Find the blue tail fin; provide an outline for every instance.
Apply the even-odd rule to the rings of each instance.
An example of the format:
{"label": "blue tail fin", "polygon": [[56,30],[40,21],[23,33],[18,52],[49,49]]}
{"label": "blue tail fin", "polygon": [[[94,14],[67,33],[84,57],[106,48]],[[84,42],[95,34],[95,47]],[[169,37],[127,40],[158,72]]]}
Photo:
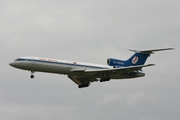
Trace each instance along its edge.
{"label": "blue tail fin", "polygon": [[110,58],[107,60],[107,64],[110,66],[118,67],[127,66],[143,65],[146,61],[147,59],[150,55],[151,54],[152,54],[157,51],[170,50],[174,48],[166,48],[164,49],[147,50],[143,51],[135,50],[129,50],[134,52],[136,53],[127,60],[126,61],[112,58]]}
{"label": "blue tail fin", "polygon": [[135,53],[133,56],[128,59],[129,60],[124,61],[124,65],[127,66],[141,65],[143,65],[147,59],[150,55],[151,54],[149,54]]}
{"label": "blue tail fin", "polygon": [[149,56],[151,54],[147,54],[137,53],[137,52],[127,60],[121,60],[112,58],[108,58],[107,63],[109,66],[120,67],[132,66],[139,65],[143,65]]}

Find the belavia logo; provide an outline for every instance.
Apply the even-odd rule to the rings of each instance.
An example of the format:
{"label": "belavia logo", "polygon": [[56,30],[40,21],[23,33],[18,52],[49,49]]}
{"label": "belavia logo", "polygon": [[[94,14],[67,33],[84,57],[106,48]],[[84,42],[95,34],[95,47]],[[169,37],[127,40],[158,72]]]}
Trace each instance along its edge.
{"label": "belavia logo", "polygon": [[132,63],[135,64],[138,62],[138,57],[136,56],[132,59]]}

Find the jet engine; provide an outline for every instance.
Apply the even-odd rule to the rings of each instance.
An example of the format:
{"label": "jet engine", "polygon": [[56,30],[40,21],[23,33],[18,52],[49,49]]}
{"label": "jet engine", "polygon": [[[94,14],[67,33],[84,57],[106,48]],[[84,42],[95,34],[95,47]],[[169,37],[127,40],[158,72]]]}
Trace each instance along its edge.
{"label": "jet engine", "polygon": [[112,58],[108,58],[107,60],[107,64],[110,66],[118,67],[119,66],[125,66],[125,61],[124,61],[117,59]]}

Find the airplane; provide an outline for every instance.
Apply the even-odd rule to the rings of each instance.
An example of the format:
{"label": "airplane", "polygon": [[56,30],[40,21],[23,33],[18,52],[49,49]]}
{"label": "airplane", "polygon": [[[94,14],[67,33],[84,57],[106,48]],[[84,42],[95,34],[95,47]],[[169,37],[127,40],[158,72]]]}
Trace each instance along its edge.
{"label": "airplane", "polygon": [[87,87],[93,82],[98,82],[96,81],[104,82],[109,81],[112,79],[125,79],[136,78],[145,76],[145,72],[144,74],[141,68],[156,65],[154,64],[144,64],[148,57],[152,54],[157,51],[170,50],[174,48],[167,48],[163,49],[145,50],[144,51],[138,50],[134,50],[128,49],[131,51],[135,52],[129,59],[125,60],[121,60],[112,58],[108,58],[107,61],[107,65],[103,65],[88,63],[73,61],[65,60],[61,60],[49,58],[39,57],[21,57],[10,63],[8,64],[11,66],[19,69],[31,71],[31,78],[34,78],[33,72],[42,72],[59,74],[63,74],[68,76],[73,82],[77,84],[79,88],[82,88]]}

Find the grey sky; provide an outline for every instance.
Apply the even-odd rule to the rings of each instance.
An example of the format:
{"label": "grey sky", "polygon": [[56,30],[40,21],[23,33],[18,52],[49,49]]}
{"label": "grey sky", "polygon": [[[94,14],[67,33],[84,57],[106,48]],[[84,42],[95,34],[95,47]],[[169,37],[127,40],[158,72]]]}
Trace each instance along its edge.
{"label": "grey sky", "polygon": [[[73,119],[84,120],[115,119],[132,120],[161,120],[180,119],[179,115],[180,107],[179,103],[180,99],[179,92],[180,92],[179,71],[179,63],[180,59],[179,50],[180,44],[179,40],[180,36],[180,17],[179,13],[180,9],[180,1],[176,0],[153,0],[149,1],[143,0],[90,0],[92,1],[78,0],[75,1],[71,0],[66,1],[58,0],[51,1],[45,0],[33,0],[29,1],[21,0],[1,0],[0,9],[0,36],[1,42],[0,47],[1,61],[0,90],[0,119],[5,120],[29,120],[36,119],[41,120],[58,119],[75,120]],[[167,47],[174,47],[175,51],[166,51],[153,54],[147,61],[147,63],[155,63],[156,67],[149,67],[143,69],[147,76],[142,78],[127,80],[114,80],[104,83],[92,83],[89,88],[82,89],[78,89],[77,85],[65,76],[53,74],[35,73],[35,78],[31,81],[29,72],[15,69],[9,66],[9,63],[18,57],[25,56],[40,56],[94,63],[105,64],[108,57],[112,57],[122,59],[126,59],[132,55],[127,49],[145,49],[164,48]]]}

